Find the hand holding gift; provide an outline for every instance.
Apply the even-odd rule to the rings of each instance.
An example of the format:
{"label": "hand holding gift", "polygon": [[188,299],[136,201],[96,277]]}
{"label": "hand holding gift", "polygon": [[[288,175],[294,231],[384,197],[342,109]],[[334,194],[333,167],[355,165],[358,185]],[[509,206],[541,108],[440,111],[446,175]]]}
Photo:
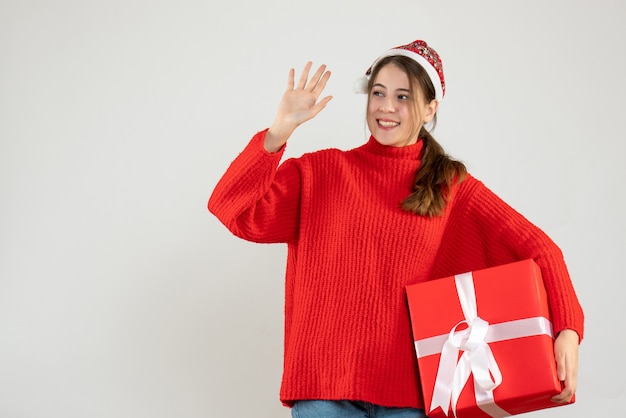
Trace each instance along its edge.
{"label": "hand holding gift", "polygon": [[575,393],[577,385],[578,357],[578,349],[580,340],[578,335],[574,330],[567,329],[560,332],[555,341],[554,347],[558,378],[563,383],[564,387],[561,393],[553,397],[552,401],[559,403],[566,403],[571,401]]}

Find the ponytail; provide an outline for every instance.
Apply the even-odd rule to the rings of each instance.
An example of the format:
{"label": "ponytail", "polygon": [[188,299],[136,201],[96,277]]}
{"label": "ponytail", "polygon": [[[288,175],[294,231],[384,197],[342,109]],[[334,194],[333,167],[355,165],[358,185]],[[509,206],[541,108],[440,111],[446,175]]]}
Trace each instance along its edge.
{"label": "ponytail", "polygon": [[422,127],[419,136],[423,142],[421,162],[413,183],[413,192],[402,201],[402,208],[407,211],[429,217],[442,215],[448,200],[449,192],[452,186],[463,181],[467,174],[467,169],[462,162],[454,160],[447,155],[442,147],[426,129]]}

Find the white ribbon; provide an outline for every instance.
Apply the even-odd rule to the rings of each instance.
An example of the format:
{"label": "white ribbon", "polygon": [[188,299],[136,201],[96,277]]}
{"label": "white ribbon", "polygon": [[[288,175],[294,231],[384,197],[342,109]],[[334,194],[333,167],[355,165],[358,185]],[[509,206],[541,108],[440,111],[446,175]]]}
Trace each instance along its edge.
{"label": "white ribbon", "polygon": [[[540,317],[530,318],[491,325],[477,315],[477,307],[472,272],[455,276],[455,284],[465,319],[454,326],[449,333],[416,341],[415,346],[418,358],[441,352],[438,371],[429,413],[440,406],[447,417],[451,405],[455,418],[458,399],[470,376],[474,376],[475,397],[477,406],[491,417],[496,418],[511,416],[508,412],[500,408],[495,402],[493,392],[502,382],[502,375],[488,343],[492,342],[543,334],[552,336],[552,325],[546,318]],[[466,324],[467,328],[457,331],[462,324]],[[459,359],[459,351],[464,352]]]}

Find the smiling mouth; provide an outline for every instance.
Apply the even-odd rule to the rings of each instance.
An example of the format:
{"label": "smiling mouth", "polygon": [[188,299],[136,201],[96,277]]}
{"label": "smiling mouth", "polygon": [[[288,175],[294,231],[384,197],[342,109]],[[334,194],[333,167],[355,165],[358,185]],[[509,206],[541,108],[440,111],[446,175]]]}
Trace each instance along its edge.
{"label": "smiling mouth", "polygon": [[395,127],[400,125],[400,123],[399,122],[389,121],[385,121],[378,119],[377,121],[379,125],[386,128],[390,128]]}

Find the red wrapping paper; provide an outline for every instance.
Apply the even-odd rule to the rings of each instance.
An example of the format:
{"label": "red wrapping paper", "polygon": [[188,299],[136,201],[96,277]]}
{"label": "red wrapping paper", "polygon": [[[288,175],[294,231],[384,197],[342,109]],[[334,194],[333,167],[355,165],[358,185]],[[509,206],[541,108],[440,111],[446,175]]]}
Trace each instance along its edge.
{"label": "red wrapping paper", "polygon": [[[498,408],[512,415],[562,405],[551,402],[551,397],[561,392],[562,388],[557,376],[554,355],[554,338],[550,335],[541,334],[517,338],[506,339],[488,343],[502,375],[502,382],[493,392],[493,399]],[[550,318],[548,302],[539,267],[531,259],[491,268],[472,272],[473,284],[478,316],[489,323],[490,328],[497,324],[507,326],[506,322],[532,318]],[[442,349],[433,355],[419,349],[419,342],[435,336],[448,335],[452,329],[465,319],[455,282],[455,275],[409,286],[406,289],[414,339],[416,343],[416,352],[427,416],[432,417],[453,416],[451,406],[445,413],[440,406],[430,412]],[[476,405],[473,376],[470,376],[459,396],[456,410],[458,418],[480,418],[494,416],[508,416],[504,414],[489,415]]]}

